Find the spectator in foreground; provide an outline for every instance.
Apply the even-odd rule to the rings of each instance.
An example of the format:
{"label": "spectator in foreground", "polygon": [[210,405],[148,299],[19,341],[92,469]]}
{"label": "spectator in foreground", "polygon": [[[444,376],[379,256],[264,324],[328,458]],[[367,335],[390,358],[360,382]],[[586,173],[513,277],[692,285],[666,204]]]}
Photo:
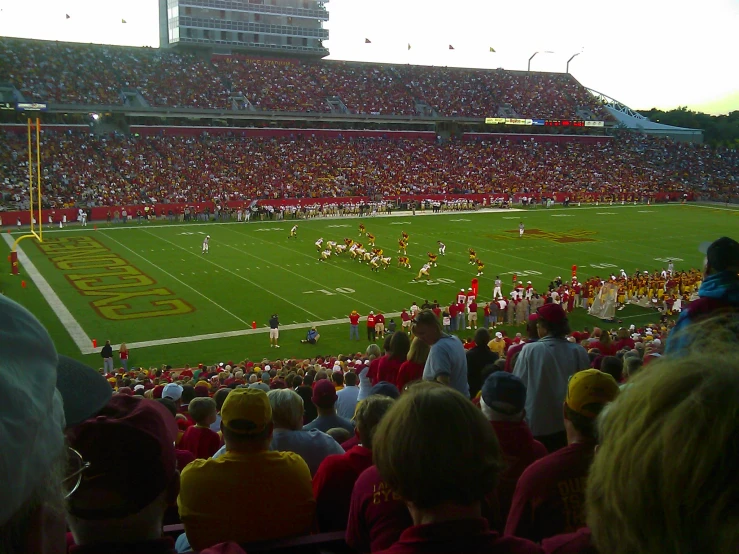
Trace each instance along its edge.
{"label": "spectator in foreground", "polygon": [[[497,440],[491,425],[477,408],[462,394],[450,388],[431,383],[418,383],[402,395],[381,423],[374,437],[373,457],[379,473],[390,489],[406,502],[414,525],[404,531],[396,543],[383,552],[391,554],[437,552],[531,554],[543,552],[538,546],[526,540],[513,537],[502,537],[488,528],[487,522],[482,516],[482,505],[487,495],[492,493],[503,465]],[[464,468],[464,471],[451,471],[450,468]]]}
{"label": "spectator in foreground", "polygon": [[[292,452],[301,456],[308,466],[312,476],[314,475],[321,463],[327,456],[334,454],[343,454],[343,450],[337,442],[325,433],[315,429],[307,431],[303,430],[303,401],[296,392],[288,389],[271,390],[267,395],[272,409],[272,417],[274,428],[271,444],[271,450],[282,452]],[[220,450],[218,455],[225,453],[225,447]]]}
{"label": "spectator in foreground", "polygon": [[417,337],[414,337],[411,343],[410,349],[407,356],[407,360],[401,364],[395,384],[401,393],[409,383],[422,379],[423,371],[430,349],[429,345],[424,342]]}
{"label": "spectator in foreground", "polygon": [[318,416],[312,421],[303,427],[304,430],[316,429],[325,433],[327,431],[335,427],[342,427],[354,434],[354,426],[351,421],[337,415],[335,405],[338,398],[335,388],[332,382],[327,379],[322,379],[315,384],[311,399],[316,408]]}
{"label": "spectator in foreground", "polygon": [[363,471],[372,465],[372,453],[373,437],[376,427],[393,404],[393,400],[384,396],[375,395],[369,397],[358,405],[355,416],[356,426],[356,434],[360,443],[341,455],[328,456],[321,464],[313,480],[313,491],[316,501],[316,512],[319,530],[323,532],[346,529],[352,492],[356,480]]}
{"label": "spectator in foreground", "polygon": [[389,348],[384,356],[379,360],[377,371],[377,382],[385,381],[394,384],[396,383],[399,370],[403,362],[407,361],[407,356],[410,349],[410,340],[408,334],[402,331],[396,331],[391,337]]}
{"label": "spectator in foreground", "polygon": [[723,237],[710,244],[705,243],[701,245],[700,251],[706,255],[704,267],[704,278],[698,291],[699,298],[691,303],[681,312],[676,324],[668,336],[665,353],[668,354],[687,349],[696,337],[690,333],[690,326],[698,321],[706,319],[718,313],[731,311],[739,313],[739,243],[728,237]]}
{"label": "spectator in foreground", "polygon": [[538,307],[536,324],[540,340],[533,343],[527,343],[521,351],[514,367],[513,374],[520,377],[527,390],[526,401],[526,417],[533,435],[538,440],[551,452],[567,445],[567,439],[562,411],[562,407],[567,391],[567,383],[570,376],[577,372],[590,366],[588,355],[583,347],[575,343],[568,342],[565,337],[570,333],[569,323],[561,305],[552,303]]}
{"label": "spectator in foreground", "polygon": [[532,313],[529,317],[526,323],[526,331],[527,337],[526,341],[510,346],[506,354],[505,363],[505,372],[512,373],[518,356],[525,345],[529,343],[537,342],[539,338],[537,323],[538,317],[538,313]]}
{"label": "spectator in foreground", "polygon": [[432,310],[423,310],[416,317],[415,335],[431,347],[424,369],[423,380],[435,381],[450,386],[469,398],[469,386],[467,376],[467,361],[464,347],[458,337],[443,332],[441,323]]}
{"label": "spectator in foreground", "polygon": [[596,419],[606,405],[614,400],[619,394],[619,387],[613,377],[596,369],[588,369],[571,376],[563,409],[568,442],[567,446],[535,462],[524,471],[517,483],[505,529],[506,535],[521,537],[538,542],[558,534],[574,532],[585,525],[583,508],[585,487],[596,444]]}
{"label": "spectator in foreground", "polygon": [[526,388],[518,377],[503,371],[499,371],[489,375],[483,384],[480,405],[483,414],[490,421],[498,439],[504,462],[506,466],[500,476],[499,482],[490,503],[498,531],[503,531],[517,482],[524,470],[537,460],[547,455],[547,449],[539,442],[534,439],[525,421]]}
{"label": "spectator in foreground", "polygon": [[74,495],[82,475],[83,461],[65,446],[64,427],[76,425],[97,413],[111,398],[111,387],[104,377],[92,369],[66,357],[58,356],[50,336],[37,319],[26,309],[0,294],[0,437],[3,446],[0,450],[0,488],[2,499],[0,503],[0,550],[5,554],[53,554],[66,552],[64,509],[65,501]]}
{"label": "spectator in foreground", "polygon": [[174,443],[178,431],[176,423],[164,405],[154,401],[128,395],[115,395],[98,414],[67,432],[68,445],[78,452],[89,467],[85,469],[78,489],[68,501],[68,523],[80,552],[132,551],[141,552],[168,552],[173,548],[173,540],[160,537],[164,515],[169,505],[175,502],[180,487]]}
{"label": "spectator in foreground", "polygon": [[486,328],[480,328],[475,332],[474,339],[475,346],[467,351],[466,354],[468,373],[468,378],[470,397],[475,399],[482,387],[482,371],[484,367],[495,362],[499,357],[497,353],[491,351],[487,344],[491,339],[489,332]]}
{"label": "spectator in foreground", "polygon": [[600,552],[610,554],[699,552],[703,554],[720,554],[739,551],[739,529],[737,517],[739,450],[737,439],[739,433],[739,349],[726,349],[726,345],[717,344],[721,352],[696,352],[683,357],[665,357],[651,363],[648,370],[638,375],[632,384],[599,419],[600,444],[589,474],[586,495],[586,513],[593,540]]}
{"label": "spectator in foreground", "polygon": [[[313,521],[315,509],[309,468],[301,457],[291,452],[278,452],[269,450],[273,434],[272,411],[267,395],[263,391],[251,389],[235,389],[226,398],[221,413],[226,452],[221,457],[191,462],[182,472],[180,493],[178,499],[179,512],[186,531],[186,541],[182,535],[178,541],[178,551],[186,551],[188,543],[196,551],[220,542],[231,540],[241,543],[274,539],[307,533]],[[244,524],[243,506],[258,506],[262,514],[280,514],[280,517],[260,518],[258,523]],[[219,491],[218,502],[214,502],[213,491]]]}
{"label": "spectator in foreground", "polygon": [[[187,464],[195,460],[196,458],[190,451],[181,449],[179,442],[176,442],[175,451],[177,462],[177,469],[181,472]],[[172,416],[176,423],[178,415],[174,402],[169,398],[160,398],[153,401],[155,401],[163,405]],[[179,430],[178,435],[179,437]]]}
{"label": "spectator in foreground", "polygon": [[181,439],[179,445],[181,449],[190,451],[196,458],[207,459],[214,455],[220,447],[221,441],[220,437],[217,432],[210,429],[210,425],[215,422],[217,415],[215,401],[210,398],[205,397],[192,399],[188,407],[188,411],[190,415],[195,422],[195,425],[188,428]]}
{"label": "spectator in foreground", "polygon": [[344,388],[337,392],[337,401],[335,405],[337,413],[340,417],[347,419],[353,418],[358,399],[359,389],[357,385],[358,379],[357,374],[353,372],[349,372],[344,375]]}

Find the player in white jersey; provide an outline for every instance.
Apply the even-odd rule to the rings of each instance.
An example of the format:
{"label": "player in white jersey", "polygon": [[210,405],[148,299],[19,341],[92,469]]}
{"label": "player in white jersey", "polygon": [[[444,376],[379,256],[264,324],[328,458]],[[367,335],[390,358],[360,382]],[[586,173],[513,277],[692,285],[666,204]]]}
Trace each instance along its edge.
{"label": "player in white jersey", "polygon": [[460,293],[457,294],[457,303],[460,304],[465,304],[466,302],[466,296],[467,296],[464,289],[461,289]]}
{"label": "player in white jersey", "polygon": [[379,267],[380,257],[378,256],[373,256],[369,262],[370,270],[379,272]]}
{"label": "player in white jersey", "polygon": [[321,236],[315,243],[317,250],[320,251],[322,250],[322,247],[324,240]]}
{"label": "player in white jersey", "polygon": [[356,258],[358,254],[357,252],[360,246],[359,243],[353,243],[349,250],[352,259],[356,259]]}
{"label": "player in white jersey", "polygon": [[625,280],[628,280],[628,277],[624,269],[620,269],[620,277]]}
{"label": "player in white jersey", "polygon": [[419,280],[423,276],[425,276],[428,280],[430,277],[429,273],[430,267],[428,263],[423,265],[419,272],[417,276],[414,280]]}
{"label": "player in white jersey", "polygon": [[525,229],[523,222],[520,222],[519,227],[519,236],[520,238],[523,237]]}
{"label": "player in white jersey", "polygon": [[342,244],[340,244],[335,246],[335,252],[337,255],[345,252],[347,248],[346,245]]}
{"label": "player in white jersey", "polygon": [[387,269],[389,267],[392,260],[391,257],[381,257],[380,260],[382,264],[383,268],[383,269]]}
{"label": "player in white jersey", "polygon": [[290,234],[288,238],[297,238],[297,232],[298,226],[296,223],[291,229]]}
{"label": "player in white jersey", "polygon": [[331,250],[326,249],[321,252],[320,255],[319,261],[325,261],[329,259],[331,255]]}
{"label": "player in white jersey", "polygon": [[496,276],[495,282],[495,286],[493,292],[493,299],[499,298],[503,298],[502,292],[501,287],[502,289],[502,281],[499,276]]}
{"label": "player in white jersey", "polygon": [[203,242],[202,249],[202,254],[205,254],[209,253],[209,244],[210,236],[206,235]]}
{"label": "player in white jersey", "polygon": [[674,263],[671,261],[673,260],[668,260],[668,268],[667,270],[671,277],[673,275],[674,271]]}
{"label": "player in white jersey", "polygon": [[438,251],[440,255],[445,256],[445,252],[446,246],[443,242],[439,241],[437,241],[438,247]]}
{"label": "player in white jersey", "polygon": [[328,249],[333,250],[336,248],[337,244],[335,241],[328,241],[327,244]]}

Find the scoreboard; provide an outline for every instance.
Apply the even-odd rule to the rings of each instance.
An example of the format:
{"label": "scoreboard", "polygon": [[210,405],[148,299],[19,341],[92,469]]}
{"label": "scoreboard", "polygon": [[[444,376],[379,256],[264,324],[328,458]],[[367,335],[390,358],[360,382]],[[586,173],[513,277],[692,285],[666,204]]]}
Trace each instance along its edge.
{"label": "scoreboard", "polygon": [[604,121],[582,120],[560,119],[539,119],[517,118],[511,118],[493,117],[485,119],[485,123],[491,125],[509,125],[532,126],[561,127],[604,127]]}

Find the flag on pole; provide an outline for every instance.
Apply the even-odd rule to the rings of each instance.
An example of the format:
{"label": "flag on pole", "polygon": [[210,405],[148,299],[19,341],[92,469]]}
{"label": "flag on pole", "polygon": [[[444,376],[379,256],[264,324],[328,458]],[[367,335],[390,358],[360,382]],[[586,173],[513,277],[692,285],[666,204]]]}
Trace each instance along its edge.
{"label": "flag on pole", "polygon": [[122,24],[126,24],[127,23],[125,19],[123,19],[121,20]]}
{"label": "flag on pole", "polygon": [[365,44],[371,44],[371,40],[367,38],[365,38]]}
{"label": "flag on pole", "polygon": [[409,51],[411,48],[411,46],[409,42],[407,48]]}
{"label": "flag on pole", "polygon": [[497,51],[492,47],[490,47],[489,50],[491,53],[495,53]]}
{"label": "flag on pole", "polygon": [[70,15],[69,14],[65,14],[65,19],[70,19]]}
{"label": "flag on pole", "polygon": [[448,50],[453,50],[456,48],[452,47],[454,46],[450,44],[448,48],[450,49]]}

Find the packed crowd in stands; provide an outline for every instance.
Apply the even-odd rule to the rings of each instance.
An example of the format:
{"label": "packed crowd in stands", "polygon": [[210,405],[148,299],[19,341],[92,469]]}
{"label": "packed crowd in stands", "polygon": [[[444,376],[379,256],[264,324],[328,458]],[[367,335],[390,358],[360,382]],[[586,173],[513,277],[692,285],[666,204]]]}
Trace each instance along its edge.
{"label": "packed crowd in stands", "polygon": [[0,82],[11,82],[27,101],[68,104],[124,105],[123,91],[138,90],[151,106],[231,109],[230,97],[243,95],[256,109],[304,112],[331,112],[327,97],[338,96],[350,113],[417,116],[416,103],[424,103],[441,117],[488,117],[498,115],[498,107],[509,105],[520,117],[578,119],[578,109],[585,109],[598,119],[607,120],[610,116],[586,90],[568,74],[514,73],[501,70],[453,69],[419,66],[394,66],[331,61],[309,62],[218,56],[205,60],[194,55],[139,48],[3,39],[0,43]]}
{"label": "packed crowd in stands", "polygon": [[[592,193],[617,199],[640,200],[658,192],[690,192],[719,187],[735,188],[739,167],[739,153],[625,133],[602,145],[542,143],[534,140],[515,142],[502,139],[483,141],[452,141],[440,144],[420,140],[293,138],[164,137],[100,136],[44,132],[43,145],[46,207],[94,206],[239,200],[363,196],[391,198],[407,194],[481,193],[544,196],[565,192],[574,201],[587,201]],[[0,133],[0,190],[9,202],[23,207],[28,176],[25,136]]]}
{"label": "packed crowd in stands", "polygon": [[[563,305],[544,301],[526,320],[526,336],[510,342],[480,327],[467,351],[457,337],[444,333],[441,318],[432,310],[418,310],[411,324],[353,355],[223,362],[212,365],[97,370],[58,355],[47,331],[25,308],[0,295],[1,460],[0,546],[4,554],[63,552],[82,554],[120,552],[234,554],[285,549],[285,539],[293,539],[291,552],[323,552],[567,554],[693,553],[722,554],[739,549],[736,519],[739,403],[739,242],[725,236],[704,247],[705,265],[697,298],[682,312],[672,330],[659,323],[641,328],[573,332]],[[164,522],[179,524],[164,533]]]}

